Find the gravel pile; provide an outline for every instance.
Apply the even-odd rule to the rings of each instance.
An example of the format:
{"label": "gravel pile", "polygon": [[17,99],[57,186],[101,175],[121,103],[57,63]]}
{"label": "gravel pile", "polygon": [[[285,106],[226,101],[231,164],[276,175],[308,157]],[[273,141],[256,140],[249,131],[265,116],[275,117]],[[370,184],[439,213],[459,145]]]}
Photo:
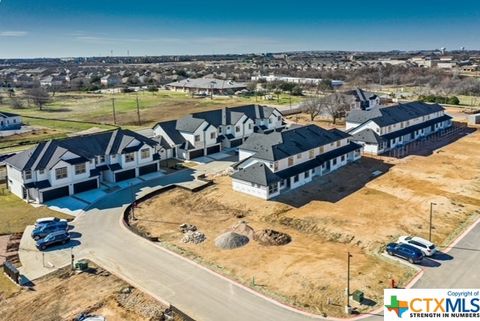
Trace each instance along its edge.
{"label": "gravel pile", "polygon": [[291,237],[287,234],[273,230],[269,229],[265,229],[263,230],[257,231],[255,234],[254,239],[262,245],[269,246],[278,246],[287,244],[291,242]]}
{"label": "gravel pile", "polygon": [[223,234],[222,234],[215,239],[215,245],[220,248],[223,249],[233,249],[241,247],[245,245],[249,242],[249,238],[247,236],[243,235],[233,232],[227,232]]}
{"label": "gravel pile", "polygon": [[205,234],[199,231],[187,231],[184,235],[183,234],[182,241],[184,243],[189,243],[198,244],[203,242],[207,239],[206,238]]}

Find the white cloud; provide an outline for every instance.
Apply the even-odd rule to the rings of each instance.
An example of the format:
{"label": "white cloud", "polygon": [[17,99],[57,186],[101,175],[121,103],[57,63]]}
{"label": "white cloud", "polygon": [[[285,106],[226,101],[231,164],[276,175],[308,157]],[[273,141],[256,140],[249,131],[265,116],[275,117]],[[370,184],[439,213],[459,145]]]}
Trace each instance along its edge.
{"label": "white cloud", "polygon": [[22,37],[27,35],[28,33],[25,31],[0,31],[0,37]]}

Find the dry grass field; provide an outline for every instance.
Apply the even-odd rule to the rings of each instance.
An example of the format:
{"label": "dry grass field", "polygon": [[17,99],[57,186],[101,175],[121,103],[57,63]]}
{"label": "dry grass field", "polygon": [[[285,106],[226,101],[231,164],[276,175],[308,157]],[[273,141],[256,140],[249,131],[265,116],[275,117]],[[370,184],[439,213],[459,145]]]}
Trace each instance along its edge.
{"label": "dry grass field", "polygon": [[[329,315],[342,315],[344,300],[344,281],[346,274],[346,259],[348,250],[352,253],[352,290],[360,289],[373,301],[382,302],[383,291],[393,277],[401,286],[410,280],[415,271],[380,255],[385,244],[405,234],[413,234],[428,237],[429,204],[434,201],[433,240],[441,246],[445,245],[479,213],[480,199],[480,134],[476,132],[453,143],[426,157],[412,156],[402,159],[366,158],[329,176],[317,178],[314,182],[271,201],[265,201],[232,191],[230,177],[215,177],[216,184],[200,192],[192,193],[177,189],[159,195],[141,204],[136,213],[136,227],[152,236],[156,236],[173,248],[256,289],[273,295],[287,302],[312,311]],[[240,221],[245,220],[255,230],[269,228],[289,234],[293,242],[283,246],[263,246],[252,240],[246,246],[232,250],[221,250],[215,246],[214,239]],[[208,237],[202,244],[186,244],[181,241],[182,235],[178,228],[183,223],[193,224]],[[378,169],[383,175],[374,178],[371,174]]]}
{"label": "dry grass field", "polygon": [[[98,267],[94,267],[87,273],[76,274],[66,267],[36,281],[34,290],[22,289],[8,298],[0,298],[0,315],[2,320],[17,321],[41,321],[72,320],[81,313],[105,316],[108,321],[150,321],[156,314],[157,318],[166,308],[156,300],[131,287],[123,281]],[[128,288],[129,293],[122,293]]]}

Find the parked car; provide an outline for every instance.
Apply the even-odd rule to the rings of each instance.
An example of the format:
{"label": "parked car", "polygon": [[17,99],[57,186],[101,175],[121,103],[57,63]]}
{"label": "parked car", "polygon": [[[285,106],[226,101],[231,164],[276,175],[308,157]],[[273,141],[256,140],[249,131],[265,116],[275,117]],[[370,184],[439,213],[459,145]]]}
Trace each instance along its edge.
{"label": "parked car", "polygon": [[56,222],[47,224],[42,224],[39,226],[34,228],[34,229],[31,234],[31,237],[36,241],[45,237],[49,234],[53,232],[60,231],[65,231],[65,233],[68,229],[68,224],[65,222]]}
{"label": "parked car", "polygon": [[422,253],[426,256],[430,256],[434,255],[437,251],[436,245],[429,241],[419,237],[409,236],[402,236],[398,239],[398,243],[403,244],[407,244],[412,246],[422,251]]}
{"label": "parked car", "polygon": [[39,239],[36,243],[37,248],[41,250],[45,250],[47,247],[58,244],[65,244],[70,241],[70,235],[68,232],[60,230],[60,231],[53,232],[49,234],[44,238],[43,239]]}
{"label": "parked car", "polygon": [[411,263],[419,263],[423,260],[424,256],[421,250],[418,249],[412,246],[407,244],[389,243],[386,248],[388,254],[392,256],[396,256],[404,259],[409,261]]}
{"label": "parked car", "polygon": [[60,222],[64,222],[67,223],[67,221],[66,219],[62,219],[55,217],[47,217],[45,218],[40,218],[36,220],[35,225],[36,227],[41,225],[44,224],[48,224]]}

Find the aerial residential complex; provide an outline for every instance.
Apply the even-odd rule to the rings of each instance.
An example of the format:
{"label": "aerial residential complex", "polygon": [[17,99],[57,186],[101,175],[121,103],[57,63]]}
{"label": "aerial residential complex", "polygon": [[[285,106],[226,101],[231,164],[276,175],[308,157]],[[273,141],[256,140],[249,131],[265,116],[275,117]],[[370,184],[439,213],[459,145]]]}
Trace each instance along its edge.
{"label": "aerial residential complex", "polygon": [[247,88],[246,83],[241,83],[230,80],[226,80],[210,78],[199,78],[195,79],[189,78],[186,79],[170,83],[166,85],[166,88],[175,91],[187,92],[201,94],[224,94],[229,92],[233,93]]}
{"label": "aerial residential complex", "polygon": [[361,146],[350,141],[350,135],[336,129],[326,130],[315,125],[299,126],[279,132],[264,134],[256,133],[249,137],[246,142],[239,147],[239,162],[236,166],[239,170],[232,175],[232,185],[234,190],[265,199],[269,199],[276,196],[285,191],[299,187],[311,181],[313,177],[327,174],[351,162],[358,160],[361,156]]}
{"label": "aerial residential complex", "polygon": [[362,145],[365,152],[377,155],[388,151],[394,148],[422,138],[449,127],[452,125],[451,117],[445,114],[444,108],[437,104],[430,104],[419,102],[413,102],[387,107],[382,107],[378,106],[367,110],[352,110],[346,118],[346,128],[349,134],[353,135],[352,140]]}
{"label": "aerial residential complex", "polygon": [[276,109],[271,107],[256,105],[246,105],[237,107],[227,108],[192,114],[177,120],[161,122],[154,126],[155,139],[159,141],[162,147],[161,152],[162,158],[169,158],[173,157],[183,159],[191,159],[219,152],[225,148],[235,147],[241,145],[245,139],[255,132],[265,132],[282,129],[284,125],[282,114]]}
{"label": "aerial residential complex", "polygon": [[128,130],[119,130],[44,142],[29,150],[17,154],[6,160],[8,180],[8,186],[12,193],[25,200],[41,203],[54,199],[98,188],[101,182],[117,182],[141,175],[158,171],[159,167],[159,156],[157,152],[157,142]]}

